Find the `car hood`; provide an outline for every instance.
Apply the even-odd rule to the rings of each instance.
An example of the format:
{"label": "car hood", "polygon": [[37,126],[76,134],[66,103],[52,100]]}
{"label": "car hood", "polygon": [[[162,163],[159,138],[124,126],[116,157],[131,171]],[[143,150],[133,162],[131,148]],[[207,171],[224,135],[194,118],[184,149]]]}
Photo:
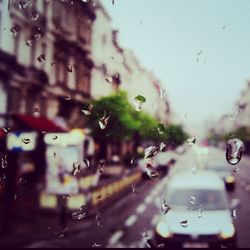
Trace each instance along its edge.
{"label": "car hood", "polygon": [[[198,211],[177,211],[171,210],[166,214],[161,217],[161,221],[164,221],[168,226],[170,232],[180,234],[195,234],[202,235],[217,234],[221,232],[223,228],[232,223],[231,215],[229,210],[215,211],[204,211],[201,213]],[[182,228],[180,222],[187,221],[187,226]]]}

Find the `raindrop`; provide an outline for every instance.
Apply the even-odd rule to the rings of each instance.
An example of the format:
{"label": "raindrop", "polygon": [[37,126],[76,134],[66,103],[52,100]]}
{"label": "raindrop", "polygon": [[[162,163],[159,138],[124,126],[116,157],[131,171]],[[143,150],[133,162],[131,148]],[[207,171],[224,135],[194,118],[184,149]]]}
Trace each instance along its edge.
{"label": "raindrop", "polygon": [[161,141],[160,147],[160,151],[163,151],[164,152],[167,148],[166,144],[162,142]]}
{"label": "raindrop", "polygon": [[146,242],[146,246],[149,248],[154,248],[154,245],[151,239],[147,239]]}
{"label": "raindrop", "polygon": [[203,207],[202,206],[198,209],[199,215],[198,214],[197,218],[201,218],[202,217]]}
{"label": "raindrop", "polygon": [[162,99],[166,97],[166,93],[165,89],[160,89],[160,98]]}
{"label": "raindrop", "polygon": [[115,0],[112,0],[112,5],[116,4],[115,3]]}
{"label": "raindrop", "polygon": [[86,115],[90,115],[92,111],[93,107],[92,103],[91,105],[90,103],[87,108],[88,109],[82,109],[81,111]]}
{"label": "raindrop", "polygon": [[94,243],[92,246],[92,248],[98,248],[102,247],[102,244]]}
{"label": "raindrop", "polygon": [[144,151],[144,159],[146,159],[154,157],[158,152],[158,147],[154,146],[151,146],[147,147]]}
{"label": "raindrop", "polygon": [[232,212],[232,216],[234,220],[235,219],[237,218],[237,210],[235,208]]}
{"label": "raindrop", "polygon": [[48,132],[44,130],[43,129],[42,134],[46,134]]}
{"label": "raindrop", "polygon": [[25,9],[31,6],[32,3],[31,0],[21,0],[23,1],[19,1],[19,8],[21,9]]}
{"label": "raindrop", "polygon": [[189,201],[192,205],[196,205],[196,198],[197,197],[191,196],[189,200]]}
{"label": "raindrop", "polygon": [[21,141],[25,144],[29,144],[31,140],[28,138],[22,138]]}
{"label": "raindrop", "polygon": [[66,71],[70,73],[74,72],[73,71],[73,66],[69,65],[66,65]]}
{"label": "raindrop", "polygon": [[36,21],[37,21],[39,17],[39,13],[34,11],[32,11],[31,14],[31,20]]}
{"label": "raindrop", "polygon": [[235,173],[239,171],[239,167],[234,167],[233,170]]}
{"label": "raindrop", "polygon": [[53,153],[54,159],[56,156],[56,152]]}
{"label": "raindrop", "polygon": [[150,236],[148,232],[146,231],[147,232],[142,232],[141,235],[145,238],[149,238]]}
{"label": "raindrop", "polygon": [[141,19],[140,22],[141,26],[143,22],[143,19]]}
{"label": "raindrop", "polygon": [[20,27],[16,25],[17,26],[13,26],[10,30],[11,34],[12,32],[13,37],[15,37],[19,34],[20,30]]}
{"label": "raindrop", "polygon": [[90,162],[87,158],[83,158],[85,159],[83,160],[87,168],[88,167],[89,169],[90,165]]}
{"label": "raindrop", "polygon": [[105,111],[103,116],[99,121],[99,125],[102,130],[105,129],[108,123],[110,117],[108,116],[106,116],[106,112]]}
{"label": "raindrop", "polygon": [[58,236],[59,239],[64,238],[69,230],[69,227],[65,227],[67,228],[63,229],[63,231],[58,233],[58,232],[55,233],[59,235]]}
{"label": "raindrop", "polygon": [[101,213],[99,212],[98,211],[95,217],[97,224],[98,227],[102,227],[101,218]]}
{"label": "raindrop", "polygon": [[180,225],[184,228],[186,228],[188,225],[188,221],[186,220],[184,220],[180,222]]}
{"label": "raindrop", "polygon": [[69,96],[65,96],[65,100],[69,101],[70,99],[71,101],[71,97],[68,95]]}
{"label": "raindrop", "polygon": [[7,162],[8,164],[7,159],[7,155],[3,154],[1,157],[1,166],[3,169],[7,167]]}
{"label": "raindrop", "polygon": [[165,200],[163,200],[162,205],[162,212],[164,215],[168,213],[171,209],[171,208],[167,203]]}
{"label": "raindrop", "polygon": [[3,128],[4,133],[7,134],[10,132],[10,128]]}
{"label": "raindrop", "polygon": [[187,143],[188,145],[192,145],[195,144],[196,140],[196,138],[194,137],[187,139]]}
{"label": "raindrop", "polygon": [[135,165],[135,161],[134,156],[130,161],[130,165],[134,166]]}
{"label": "raindrop", "polygon": [[17,194],[14,194],[14,195],[13,199],[16,200],[17,200]]}
{"label": "raindrop", "polygon": [[140,95],[139,95],[135,97],[133,103],[136,111],[141,111],[142,107],[142,104],[146,102],[146,98]]}
{"label": "raindrop", "polygon": [[227,144],[226,153],[226,158],[227,162],[231,164],[231,165],[235,165],[239,163],[241,159],[243,151],[244,151],[244,143],[239,139],[236,138],[228,140]]}
{"label": "raindrop", "polygon": [[98,163],[98,164],[97,168],[99,173],[103,173],[104,169],[105,160],[103,159],[104,160],[100,160]]}
{"label": "raindrop", "polygon": [[246,108],[247,104],[245,103],[241,103],[243,104],[238,104],[238,106],[239,110],[244,110]]}
{"label": "raindrop", "polygon": [[197,56],[200,56],[202,54],[203,50],[200,50],[197,54]]}
{"label": "raindrop", "polygon": [[152,168],[147,168],[147,175],[152,179],[157,179],[159,175],[157,170]]}
{"label": "raindrop", "polygon": [[160,124],[159,122],[158,127],[157,129],[159,134],[163,134],[165,129],[164,125],[161,123]]}
{"label": "raindrop", "polygon": [[79,162],[73,162],[73,164],[72,168],[73,166],[72,175],[76,175],[78,171],[79,173],[81,169]]}
{"label": "raindrop", "polygon": [[27,40],[26,43],[27,46],[32,46],[33,44],[33,40],[29,39],[31,40]]}
{"label": "raindrop", "polygon": [[38,57],[37,58],[37,59],[39,63],[45,63],[46,59],[45,60],[45,55],[43,54]]}
{"label": "raindrop", "polygon": [[87,217],[87,210],[85,205],[82,205],[78,210],[72,213],[72,218],[75,220],[80,220]]}
{"label": "raindrop", "polygon": [[132,186],[131,184],[132,192],[134,193],[138,193],[138,191],[137,187],[133,184]]}
{"label": "raindrop", "polygon": [[225,25],[222,27],[223,31],[226,27],[226,25]]}
{"label": "raindrop", "polygon": [[38,33],[33,34],[34,39],[36,40],[40,40],[41,36],[42,36],[40,32],[36,32]]}
{"label": "raindrop", "polygon": [[109,77],[105,78],[106,82],[111,84],[113,82],[113,78],[111,76],[107,76]]}

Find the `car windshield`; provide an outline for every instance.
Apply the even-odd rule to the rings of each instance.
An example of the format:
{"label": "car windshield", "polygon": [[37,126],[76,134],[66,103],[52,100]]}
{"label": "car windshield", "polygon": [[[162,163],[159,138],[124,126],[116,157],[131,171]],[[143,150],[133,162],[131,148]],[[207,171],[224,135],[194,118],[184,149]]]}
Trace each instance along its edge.
{"label": "car windshield", "polygon": [[167,200],[169,203],[171,207],[171,204],[173,208],[178,208],[191,210],[200,208],[204,210],[223,210],[228,209],[228,205],[226,197],[224,192],[222,191],[217,190],[195,189],[176,189],[175,191],[171,192],[168,195]]}

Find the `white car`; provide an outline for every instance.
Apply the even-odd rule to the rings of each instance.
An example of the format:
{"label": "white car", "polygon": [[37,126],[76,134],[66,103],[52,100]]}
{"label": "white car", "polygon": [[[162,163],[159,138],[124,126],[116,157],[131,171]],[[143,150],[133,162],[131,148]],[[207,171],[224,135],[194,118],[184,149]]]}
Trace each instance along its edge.
{"label": "white car", "polygon": [[[169,181],[166,194],[164,198],[164,205],[167,209],[164,213],[164,207],[163,208],[163,212],[155,229],[154,237],[152,242],[157,246],[172,247],[211,247],[224,245],[229,246],[236,246],[236,231],[234,226],[229,204],[223,181],[215,173],[208,171],[199,171],[198,173],[194,174],[190,172],[184,172],[176,175]],[[240,202],[236,199],[232,199],[231,209],[236,209]]]}

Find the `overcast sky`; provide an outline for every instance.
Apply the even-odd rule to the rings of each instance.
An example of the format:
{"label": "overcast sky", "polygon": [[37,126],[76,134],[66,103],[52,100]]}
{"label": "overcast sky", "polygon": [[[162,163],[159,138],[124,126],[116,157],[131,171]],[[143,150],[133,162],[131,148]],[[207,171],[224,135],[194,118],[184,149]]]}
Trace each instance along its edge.
{"label": "overcast sky", "polygon": [[205,1],[197,0],[116,0],[113,6],[111,0],[101,0],[104,6],[111,17],[113,27],[119,30],[119,39],[122,46],[133,49],[143,66],[154,71],[155,75],[160,78],[166,89],[173,108],[182,118],[186,117],[185,121],[192,124],[206,120],[216,118],[225,113],[230,112],[235,102],[250,76],[250,0],[209,0]]}

